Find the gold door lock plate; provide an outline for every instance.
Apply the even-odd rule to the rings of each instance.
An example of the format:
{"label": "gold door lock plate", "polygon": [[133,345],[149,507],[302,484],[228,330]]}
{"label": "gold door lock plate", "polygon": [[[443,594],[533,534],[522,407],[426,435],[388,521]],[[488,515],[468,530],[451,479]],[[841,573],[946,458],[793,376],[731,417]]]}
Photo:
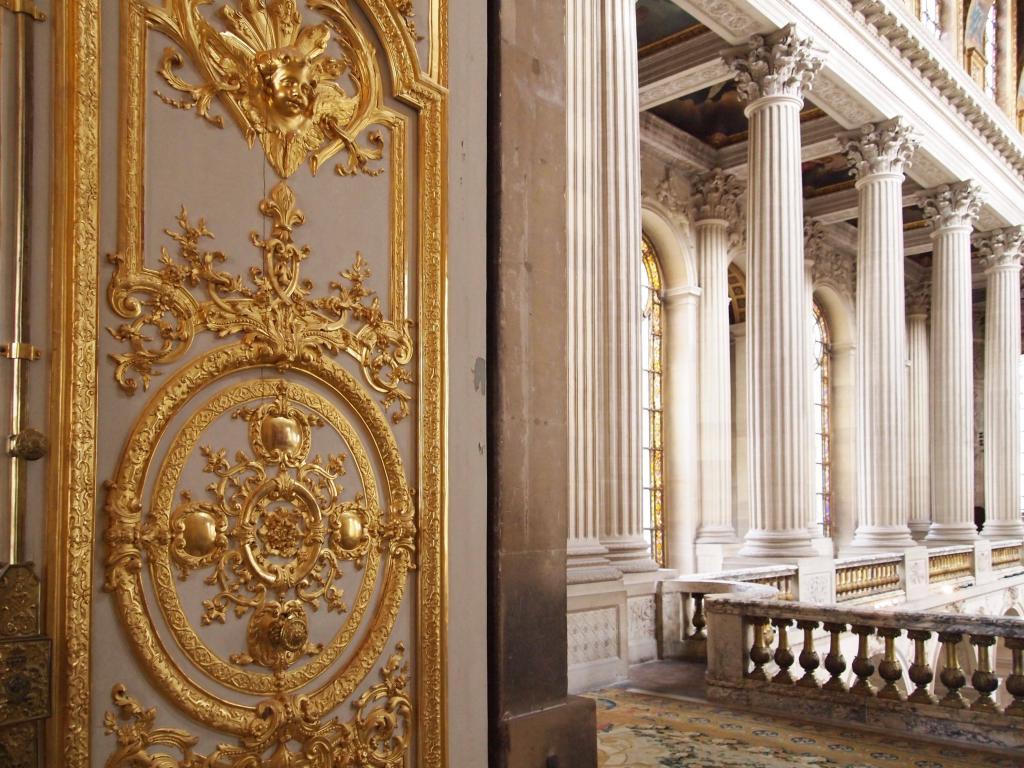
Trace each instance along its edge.
{"label": "gold door lock plate", "polygon": [[[19,359],[33,361],[38,360],[41,356],[41,350],[33,345],[19,342],[0,345],[0,357],[11,359]],[[5,0],[0,0],[0,5],[4,4]]]}

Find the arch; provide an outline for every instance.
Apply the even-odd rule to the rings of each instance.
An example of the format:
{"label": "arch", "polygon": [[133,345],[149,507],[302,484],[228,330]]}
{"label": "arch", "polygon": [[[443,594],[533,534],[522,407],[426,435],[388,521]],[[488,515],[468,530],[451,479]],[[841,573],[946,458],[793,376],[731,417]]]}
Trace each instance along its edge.
{"label": "arch", "polygon": [[664,289],[663,270],[660,255],[645,232],[641,242],[641,263],[635,267],[640,270],[642,316],[641,323],[641,405],[642,503],[641,507],[643,528],[649,537],[652,558],[663,567],[667,561],[665,549],[664,458],[663,346],[664,305],[662,297]]}
{"label": "arch", "polygon": [[663,210],[660,205],[652,201],[645,201],[641,211],[643,232],[658,255],[664,278],[663,289],[694,287],[698,284],[692,235],[685,221]]}

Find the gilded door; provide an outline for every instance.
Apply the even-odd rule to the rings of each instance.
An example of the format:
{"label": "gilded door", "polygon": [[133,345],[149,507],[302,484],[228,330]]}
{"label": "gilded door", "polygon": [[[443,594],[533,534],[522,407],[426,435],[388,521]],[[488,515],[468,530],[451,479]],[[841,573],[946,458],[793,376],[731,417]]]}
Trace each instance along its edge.
{"label": "gilded door", "polygon": [[47,766],[255,766],[444,766],[443,295],[445,173],[445,4],[440,0],[70,0],[55,8],[54,337],[48,598],[55,652],[54,714],[47,732]]}

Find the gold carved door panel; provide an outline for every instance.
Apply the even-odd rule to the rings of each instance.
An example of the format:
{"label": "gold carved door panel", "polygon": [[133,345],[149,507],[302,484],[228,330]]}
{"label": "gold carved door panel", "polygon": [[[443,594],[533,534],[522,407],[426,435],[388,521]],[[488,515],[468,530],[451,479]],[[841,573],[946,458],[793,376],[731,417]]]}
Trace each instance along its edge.
{"label": "gold carved door panel", "polygon": [[52,459],[51,629],[55,640],[55,711],[47,744],[50,766],[324,767],[444,766],[444,566],[443,301],[445,166],[445,5],[434,0],[73,0],[56,19],[58,110],[54,269],[57,282],[53,427],[60,440]]}

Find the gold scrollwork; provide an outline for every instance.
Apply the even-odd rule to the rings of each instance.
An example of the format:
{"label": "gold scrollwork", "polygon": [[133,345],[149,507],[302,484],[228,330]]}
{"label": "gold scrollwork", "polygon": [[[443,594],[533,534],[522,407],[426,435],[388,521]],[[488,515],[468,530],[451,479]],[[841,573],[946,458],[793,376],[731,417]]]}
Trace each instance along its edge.
{"label": "gold scrollwork", "polygon": [[0,639],[35,635],[39,633],[39,581],[34,572],[33,566],[29,564],[10,564],[5,566],[0,566]]}
{"label": "gold scrollwork", "polygon": [[[157,71],[172,89],[186,95],[180,99],[156,92],[166,105],[191,111],[218,128],[224,128],[223,116],[210,113],[212,101],[219,97],[237,123],[251,147],[258,138],[273,169],[286,179],[308,158],[313,174],[331,156],[344,151],[348,160],[335,166],[340,175],[382,173],[372,162],[382,158],[384,141],[379,130],[368,131],[366,146],[357,139],[371,125],[391,122],[381,110],[382,86],[372,47],[354,20],[345,0],[309,0],[309,7],[323,14],[324,23],[304,26],[296,0],[243,0],[237,9],[226,2],[217,11],[225,29],[216,29],[200,10],[209,0],[165,0],[163,7],[145,3],[146,20],[178,46],[165,48]],[[178,73],[185,64],[184,55],[200,75],[200,83],[190,83]],[[327,55],[333,37],[342,56]],[[348,90],[340,81],[347,74]]]}
{"label": "gold scrollwork", "polygon": [[[148,388],[155,365],[167,363],[179,358],[190,345],[199,326],[221,337],[238,334],[245,344],[258,348],[267,362],[284,368],[296,361],[328,353],[346,352],[359,362],[368,382],[382,394],[385,408],[395,407],[392,417],[396,422],[408,416],[412,378],[407,367],[412,358],[411,322],[386,320],[376,293],[365,286],[372,273],[359,252],[352,266],[340,273],[346,283],[330,282],[335,294],[311,299],[312,283],[300,277],[300,263],[310,255],[309,247],[294,244],[291,233],[304,222],[304,214],[296,206],[295,194],[285,182],[278,183],[260,205],[260,212],[272,222],[272,231],[267,239],[252,231],[249,239],[263,254],[263,265],[250,269],[251,287],[240,278],[215,267],[226,260],[225,253],[203,249],[203,241],[214,239],[203,217],[192,223],[184,206],[177,219],[180,231],[164,230],[177,244],[177,259],[163,247],[157,280],[126,276],[118,269],[110,288],[112,306],[131,321],[108,330],[116,339],[129,343],[130,351],[110,356],[117,363],[115,378],[129,395],[138,387],[132,371],[141,376],[144,389]],[[199,303],[190,293],[189,287],[205,285],[207,299]],[[152,328],[160,342],[156,346],[146,327]],[[117,264],[123,259],[118,253],[110,258]]]}
{"label": "gold scrollwork", "polygon": [[[259,714],[268,725],[265,732],[242,739],[239,745],[220,745],[207,757],[193,751],[199,740],[184,730],[155,727],[156,708],[145,709],[120,683],[114,686],[111,696],[118,713],[108,711],[104,717],[105,732],[116,737],[118,746],[106,763],[106,768],[130,768],[141,764],[175,768],[395,768],[404,766],[413,726],[413,708],[407,692],[408,668],[404,658],[404,644],[398,643],[394,652],[380,669],[381,681],[367,689],[352,705],[355,710],[354,718],[346,723],[335,718],[325,723],[320,721],[308,698],[279,696],[260,703]],[[180,752],[180,757],[166,753],[166,747]],[[299,749],[289,749],[289,743],[298,743]],[[276,727],[286,720],[287,728]]]}

